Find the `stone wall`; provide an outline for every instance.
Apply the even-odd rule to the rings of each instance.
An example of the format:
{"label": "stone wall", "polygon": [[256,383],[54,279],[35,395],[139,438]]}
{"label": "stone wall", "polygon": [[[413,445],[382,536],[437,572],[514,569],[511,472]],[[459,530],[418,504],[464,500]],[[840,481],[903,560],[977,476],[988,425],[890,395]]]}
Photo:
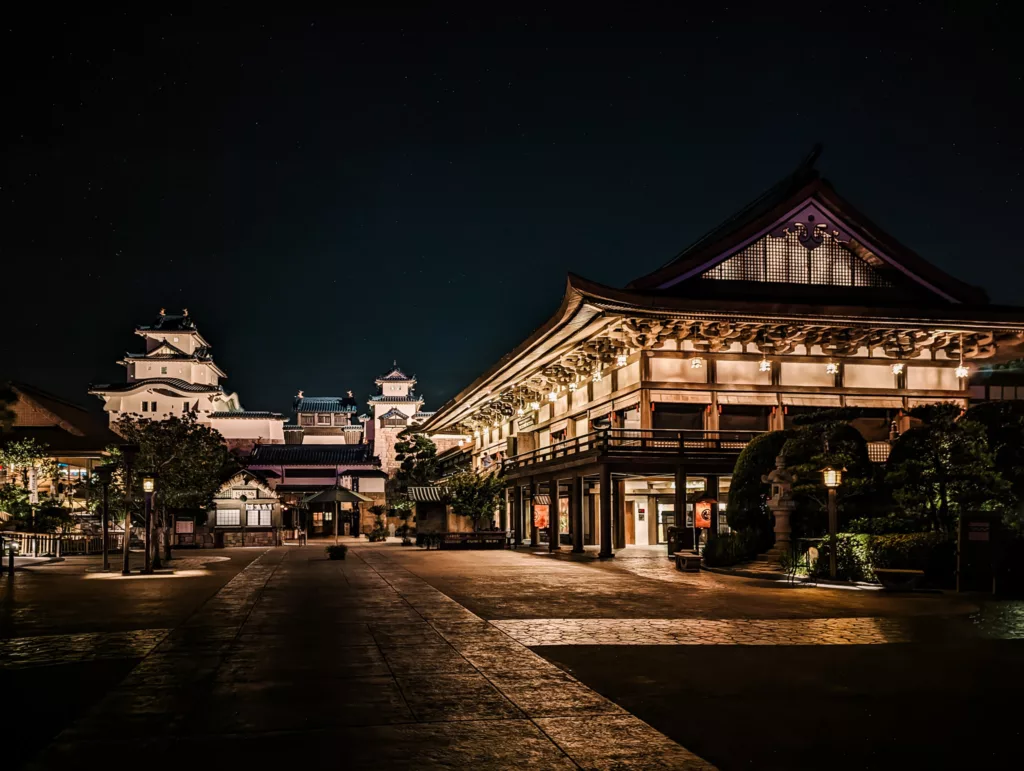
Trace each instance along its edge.
{"label": "stone wall", "polygon": [[279,530],[245,530],[243,543],[243,532],[232,530],[223,532],[223,542],[225,547],[256,546],[272,547],[281,545],[281,537]]}

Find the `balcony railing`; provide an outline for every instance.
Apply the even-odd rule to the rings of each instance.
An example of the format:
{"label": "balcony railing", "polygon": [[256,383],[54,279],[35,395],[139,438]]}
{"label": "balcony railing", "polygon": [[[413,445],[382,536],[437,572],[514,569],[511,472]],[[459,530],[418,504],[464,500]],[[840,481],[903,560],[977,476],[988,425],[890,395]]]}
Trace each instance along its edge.
{"label": "balcony railing", "polygon": [[605,429],[562,441],[552,445],[520,454],[504,461],[505,472],[581,455],[652,458],[720,455],[737,456],[752,439],[764,432],[744,430]]}

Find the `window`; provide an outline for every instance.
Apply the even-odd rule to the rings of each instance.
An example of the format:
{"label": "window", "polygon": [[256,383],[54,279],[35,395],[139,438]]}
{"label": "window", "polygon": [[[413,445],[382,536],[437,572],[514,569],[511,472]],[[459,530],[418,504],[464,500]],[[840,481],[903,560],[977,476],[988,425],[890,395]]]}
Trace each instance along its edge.
{"label": "window", "polygon": [[151,402],[150,412],[156,412],[157,410],[157,403],[158,402],[155,401]]}
{"label": "window", "polygon": [[161,374],[166,375],[168,371],[168,369],[166,366],[162,366],[161,369]]}
{"label": "window", "polygon": [[179,342],[179,338],[178,337],[174,337],[172,341],[176,343]]}
{"label": "window", "polygon": [[247,505],[247,525],[251,527],[267,527],[271,526],[271,516],[272,504],[266,503],[251,503]]}
{"label": "window", "polygon": [[216,515],[216,525],[219,527],[225,527],[240,526],[240,509],[218,509]]}
{"label": "window", "polygon": [[175,523],[175,532],[179,534],[190,534],[194,532],[194,520],[177,520]]}
{"label": "window", "polygon": [[331,414],[319,414],[316,416],[317,420],[317,424],[322,425],[330,425],[331,421]]}
{"label": "window", "polygon": [[333,512],[329,511],[324,511],[323,516],[324,521],[332,521],[333,519]]}
{"label": "window", "polygon": [[309,426],[313,425],[314,421],[314,417],[311,415],[300,415],[300,424],[304,426]]}
{"label": "window", "polygon": [[187,401],[183,403],[182,411],[184,412],[188,412],[190,407],[189,402],[188,403]]}
{"label": "window", "polygon": [[143,400],[142,405],[142,409],[143,413],[148,411],[148,402]]}

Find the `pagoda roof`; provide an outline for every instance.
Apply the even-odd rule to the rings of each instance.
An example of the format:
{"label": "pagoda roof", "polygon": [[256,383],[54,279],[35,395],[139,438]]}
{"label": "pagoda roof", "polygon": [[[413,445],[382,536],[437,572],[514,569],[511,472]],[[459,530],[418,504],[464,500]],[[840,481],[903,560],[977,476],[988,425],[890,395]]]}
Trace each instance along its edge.
{"label": "pagoda roof", "polygon": [[0,445],[12,441],[34,439],[39,443],[48,447],[52,455],[85,456],[99,456],[110,445],[122,443],[123,439],[110,430],[108,421],[103,413],[90,410],[29,384],[13,381],[10,386],[18,400],[31,403],[34,409],[24,412],[18,411],[10,430],[0,434]]}
{"label": "pagoda roof", "polygon": [[[703,294],[736,288],[764,296],[765,283],[752,287],[737,287],[743,282],[699,280],[707,271],[767,235],[778,238],[801,227],[801,242],[811,251],[818,244],[822,233],[835,234],[846,250],[865,262],[878,274],[884,284],[893,286],[888,293],[871,287],[856,287],[855,291],[886,303],[896,297],[905,298],[908,291],[915,295],[907,300],[915,303],[951,303],[982,304],[988,301],[984,291],[959,280],[924,259],[883,230],[837,193],[831,183],[821,177],[815,166],[821,148],[817,146],[795,171],[657,269],[630,282],[627,289]],[[810,287],[780,286],[782,293],[812,292],[819,299],[833,291],[834,287],[817,284]],[[817,236],[807,239],[807,225]],[[778,294],[773,286],[772,297]],[[845,296],[853,294],[847,288]]]}
{"label": "pagoda roof", "polygon": [[358,408],[355,398],[351,396],[343,397],[304,397],[296,399],[294,409],[295,413],[355,413]]}
{"label": "pagoda roof", "polygon": [[396,407],[393,407],[385,413],[380,416],[380,419],[395,418],[400,418],[407,421],[410,416],[405,413],[401,411]]}
{"label": "pagoda roof", "polygon": [[261,444],[255,447],[248,460],[250,466],[319,466],[356,465],[378,466],[380,461],[373,455],[371,444]]}
{"label": "pagoda roof", "polygon": [[412,393],[404,396],[396,395],[385,395],[379,394],[370,396],[370,402],[383,403],[413,403],[420,404],[424,402],[423,398]]}
{"label": "pagoda roof", "polygon": [[181,314],[168,314],[161,312],[154,323],[149,325],[139,325],[136,329],[137,332],[177,332],[190,333],[197,332],[196,326],[193,319],[185,312]]}
{"label": "pagoda roof", "polygon": [[416,376],[408,377],[396,364],[392,370],[376,379],[376,384],[381,384],[387,382],[401,382],[416,383]]}
{"label": "pagoda roof", "polygon": [[184,393],[214,393],[223,392],[223,388],[219,385],[199,384],[194,384],[178,378],[154,377],[121,384],[94,384],[89,387],[88,393],[92,394],[133,392],[137,390],[162,386],[180,391]]}

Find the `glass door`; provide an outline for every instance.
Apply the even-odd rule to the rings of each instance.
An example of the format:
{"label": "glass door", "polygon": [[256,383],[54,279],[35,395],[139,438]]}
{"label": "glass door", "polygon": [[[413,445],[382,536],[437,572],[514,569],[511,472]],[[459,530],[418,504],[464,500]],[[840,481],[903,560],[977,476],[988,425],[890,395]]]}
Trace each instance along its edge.
{"label": "glass door", "polygon": [[656,505],[657,511],[657,539],[658,543],[667,543],[667,529],[676,523],[674,504],[674,496],[670,497],[658,497]]}

